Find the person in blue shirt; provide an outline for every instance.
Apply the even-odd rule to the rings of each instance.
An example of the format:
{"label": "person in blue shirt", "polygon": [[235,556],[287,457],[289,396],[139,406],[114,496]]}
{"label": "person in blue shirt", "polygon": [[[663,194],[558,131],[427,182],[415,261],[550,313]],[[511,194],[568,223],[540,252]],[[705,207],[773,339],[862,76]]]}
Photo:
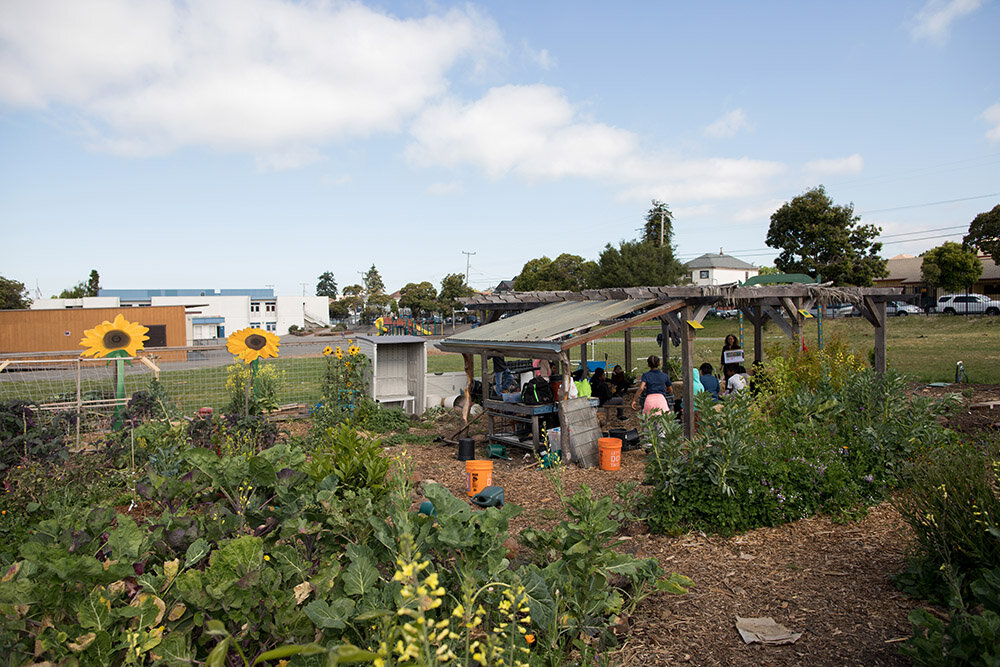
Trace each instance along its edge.
{"label": "person in blue shirt", "polygon": [[713,374],[713,368],[710,363],[706,362],[699,367],[701,376],[700,379],[704,390],[711,394],[714,400],[719,401],[719,396],[720,384],[718,379]]}
{"label": "person in blue shirt", "polygon": [[668,375],[660,369],[660,357],[652,355],[646,360],[650,370],[641,376],[639,387],[631,404],[632,409],[636,409],[638,396],[645,395],[642,413],[647,414],[655,410],[670,412],[666,396],[667,388],[671,386],[671,381]]}

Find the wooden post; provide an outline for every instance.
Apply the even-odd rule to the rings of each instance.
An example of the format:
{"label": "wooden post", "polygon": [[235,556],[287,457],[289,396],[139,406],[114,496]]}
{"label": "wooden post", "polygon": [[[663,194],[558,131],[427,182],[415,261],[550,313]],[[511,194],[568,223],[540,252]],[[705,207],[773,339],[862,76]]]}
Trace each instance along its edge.
{"label": "wooden post", "polygon": [[754,347],[754,363],[763,363],[764,358],[763,351],[763,333],[764,315],[762,306],[758,304],[754,304],[752,308],[754,315],[754,332],[755,336]]}
{"label": "wooden post", "polygon": [[481,379],[484,405],[484,409],[487,417],[487,427],[489,436],[495,435],[495,421],[493,416],[489,411],[485,409],[486,401],[488,401],[490,396],[489,390],[492,383],[488,380],[487,355],[485,349],[481,356],[481,371],[482,377]]}
{"label": "wooden post", "polygon": [[624,352],[625,358],[623,366],[624,373],[629,373],[631,370],[633,361],[632,356],[633,356],[632,343],[632,329],[626,329],[624,333]]}
{"label": "wooden post", "polygon": [[[570,462],[572,458],[570,447],[570,441],[569,424],[564,412],[561,408],[559,411],[560,433],[560,447],[563,459]],[[559,363],[562,376],[562,384],[560,394],[560,402],[564,401],[569,399],[570,367],[568,352],[560,352]]]}
{"label": "wooden post", "polygon": [[464,403],[462,413],[462,421],[466,428],[468,427],[468,418],[472,403],[471,390],[474,380],[474,371],[473,356],[470,354],[463,354],[464,370],[465,370],[467,383],[463,391]]}
{"label": "wooden post", "polygon": [[583,370],[583,379],[587,379],[589,375],[588,368],[588,355],[587,344],[585,341],[580,347],[580,354],[581,366]]}
{"label": "wooden post", "polygon": [[886,354],[886,305],[885,301],[876,301],[866,296],[864,300],[869,309],[877,321],[873,322],[875,329],[874,365],[876,372],[881,375],[885,373],[887,367]]}
{"label": "wooden post", "polygon": [[689,438],[693,436],[694,432],[693,350],[693,343],[696,331],[686,322],[692,318],[692,308],[686,304],[683,311],[681,327],[682,331],[681,342],[681,351],[682,375],[684,383],[683,412],[683,425],[685,437]]}

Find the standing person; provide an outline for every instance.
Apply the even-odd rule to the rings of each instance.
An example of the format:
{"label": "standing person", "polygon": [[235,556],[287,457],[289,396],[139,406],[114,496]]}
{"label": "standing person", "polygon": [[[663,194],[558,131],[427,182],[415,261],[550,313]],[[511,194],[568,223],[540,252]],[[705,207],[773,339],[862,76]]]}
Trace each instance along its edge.
{"label": "standing person", "polygon": [[[614,395],[612,387],[607,381],[604,368],[599,368],[594,371],[590,381],[591,389],[591,396],[599,399],[599,406],[611,405],[624,406],[624,401],[623,397]],[[617,417],[619,421],[625,419],[623,408],[619,407],[617,411]]]}
{"label": "standing person", "polygon": [[699,367],[701,384],[707,392],[711,394],[714,400],[719,401],[720,382],[713,374],[713,368],[710,363],[706,362]]}
{"label": "standing person", "polygon": [[737,338],[733,333],[726,336],[720,357],[720,363],[724,369],[727,364],[725,356],[726,351],[742,349]]}
{"label": "standing person", "polygon": [[666,396],[667,388],[671,386],[671,381],[668,375],[660,369],[660,358],[654,354],[647,358],[647,364],[650,370],[643,374],[636,394],[630,406],[635,410],[638,397],[645,394],[643,413],[648,414],[656,409],[666,413],[670,411]]}

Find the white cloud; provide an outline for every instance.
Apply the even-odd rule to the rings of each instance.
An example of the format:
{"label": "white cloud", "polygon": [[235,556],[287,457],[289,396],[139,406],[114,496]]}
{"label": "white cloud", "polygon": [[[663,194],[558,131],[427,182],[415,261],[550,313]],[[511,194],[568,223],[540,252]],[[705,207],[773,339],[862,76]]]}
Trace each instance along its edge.
{"label": "white cloud", "polygon": [[448,89],[447,72],[463,58],[486,57],[500,40],[496,25],[472,9],[454,10],[415,19],[402,20],[355,3],[293,2],[286,0],[220,0],[212,2],[131,2],[116,0],[6,0],[0,25],[0,102],[17,107],[66,109],[98,135],[89,144],[108,150],[138,154],[166,151],[184,145],[201,145],[260,154],[283,153],[291,146],[311,147],[342,137],[397,130],[403,121]]}
{"label": "white cloud", "polygon": [[346,185],[353,181],[353,177],[348,173],[343,173],[339,175],[330,175],[332,174],[324,175],[321,179],[321,183],[325,186],[331,186],[336,187]]}
{"label": "white cloud", "polygon": [[434,196],[446,196],[460,193],[462,190],[461,184],[456,182],[442,183],[444,182],[437,182],[430,185],[427,189],[427,193]]}
{"label": "white cloud", "polygon": [[990,126],[985,135],[990,142],[1000,142],[1000,102],[993,105],[984,111],[981,116]]}
{"label": "white cloud", "polygon": [[675,207],[670,207],[675,220],[679,221],[686,220],[691,218],[713,216],[717,215],[717,207],[712,204],[702,204],[702,205]]}
{"label": "white cloud", "polygon": [[856,153],[849,156],[841,158],[825,159],[820,159],[808,162],[804,166],[804,170],[813,176],[820,175],[831,175],[854,174],[862,171],[864,164],[864,160],[860,154]]}
{"label": "white cloud", "polygon": [[979,9],[983,5],[983,0],[928,0],[914,18],[914,24],[910,33],[914,39],[925,39],[938,43],[944,43],[948,38],[952,23],[956,20]]}
{"label": "white cloud", "polygon": [[300,168],[320,161],[324,158],[317,149],[308,148],[291,149],[273,152],[257,156],[255,160],[258,170],[264,172],[284,171]]}
{"label": "white cloud", "polygon": [[704,128],[705,135],[715,138],[726,138],[734,136],[742,130],[750,130],[752,127],[742,109],[737,109],[728,112],[711,124]]}
{"label": "white cloud", "polygon": [[781,207],[785,202],[777,199],[773,199],[763,204],[742,208],[732,216],[732,220],[736,222],[756,222],[769,221],[771,215]]}
{"label": "white cloud", "polygon": [[644,154],[640,148],[640,138],[634,133],[580,117],[561,90],[543,85],[494,87],[482,99],[466,104],[450,98],[420,114],[411,130],[415,141],[407,148],[407,156],[417,164],[453,166],[472,165],[480,167],[494,180],[513,174],[531,181],[552,180],[569,177],[589,179],[622,187],[621,198],[647,201],[652,195],[670,202],[744,196],[759,192],[768,180],[785,168],[781,164],[756,160],[720,158],[686,159],[674,156]]}
{"label": "white cloud", "polygon": [[542,69],[547,71],[553,69],[557,64],[555,58],[551,55],[547,49],[536,50],[525,44],[524,50],[528,58]]}

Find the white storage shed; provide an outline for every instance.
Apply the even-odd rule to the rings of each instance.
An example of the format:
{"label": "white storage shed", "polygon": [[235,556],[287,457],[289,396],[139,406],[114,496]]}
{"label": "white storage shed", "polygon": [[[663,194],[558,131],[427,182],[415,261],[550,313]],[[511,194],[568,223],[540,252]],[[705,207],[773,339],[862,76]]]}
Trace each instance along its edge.
{"label": "white storage shed", "polygon": [[426,390],[426,339],[416,336],[359,336],[356,341],[361,350],[372,362],[371,395],[375,400],[388,407],[399,407],[409,414],[419,414],[424,410]]}

